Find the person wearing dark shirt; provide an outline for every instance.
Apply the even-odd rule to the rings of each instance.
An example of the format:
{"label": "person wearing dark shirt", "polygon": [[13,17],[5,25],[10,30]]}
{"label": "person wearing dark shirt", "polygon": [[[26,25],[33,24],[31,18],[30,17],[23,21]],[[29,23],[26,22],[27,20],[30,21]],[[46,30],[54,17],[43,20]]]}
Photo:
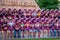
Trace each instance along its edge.
{"label": "person wearing dark shirt", "polygon": [[7,29],[8,31],[7,20],[5,19],[3,19],[2,28],[2,33],[3,39],[6,38],[7,40]]}
{"label": "person wearing dark shirt", "polygon": [[20,37],[20,24],[19,26],[20,23],[16,21],[16,24],[14,28],[14,38],[18,38],[16,36],[17,34],[19,39]]}

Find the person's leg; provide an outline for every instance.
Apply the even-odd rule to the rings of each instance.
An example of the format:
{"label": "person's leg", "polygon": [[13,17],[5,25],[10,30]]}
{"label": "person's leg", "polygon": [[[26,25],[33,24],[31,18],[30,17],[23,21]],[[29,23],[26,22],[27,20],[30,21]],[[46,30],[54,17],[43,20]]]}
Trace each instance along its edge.
{"label": "person's leg", "polygon": [[14,38],[16,38],[16,30],[14,30]]}
{"label": "person's leg", "polygon": [[6,31],[1,32],[3,33],[3,39],[7,39]]}
{"label": "person's leg", "polygon": [[60,30],[58,30],[58,38],[60,38]]}
{"label": "person's leg", "polygon": [[31,32],[27,31],[27,38],[29,38],[30,33]]}
{"label": "person's leg", "polygon": [[5,35],[6,39],[8,39],[7,35],[7,31],[5,31]]}
{"label": "person's leg", "polygon": [[4,31],[2,29],[2,37],[4,40]]}
{"label": "person's leg", "polygon": [[57,34],[56,38],[58,38],[58,31],[57,29]]}
{"label": "person's leg", "polygon": [[46,33],[44,29],[43,32],[43,37],[44,39],[46,35],[44,34]]}
{"label": "person's leg", "polygon": [[33,29],[31,34],[32,36],[33,39]]}
{"label": "person's leg", "polygon": [[34,34],[35,30],[34,29],[33,34],[33,39],[35,36],[35,32]]}
{"label": "person's leg", "polygon": [[7,30],[7,38],[9,38],[9,32]]}
{"label": "person's leg", "polygon": [[[13,34],[14,36],[13,31],[14,30],[10,31],[11,36],[9,37],[13,39]],[[15,33],[15,35],[16,35],[16,34]]]}
{"label": "person's leg", "polygon": [[40,30],[38,30],[38,38],[40,38]]}
{"label": "person's leg", "polygon": [[40,30],[40,38],[42,38],[42,30]]}
{"label": "person's leg", "polygon": [[30,32],[29,38],[32,38],[32,30],[28,31]]}
{"label": "person's leg", "polygon": [[33,37],[34,39],[36,36],[36,30],[34,30]]}
{"label": "person's leg", "polygon": [[31,34],[32,36],[33,39],[33,29]]}
{"label": "person's leg", "polygon": [[7,30],[7,37],[9,40],[10,36],[10,32],[11,31]]}
{"label": "person's leg", "polygon": [[28,30],[26,30],[26,38],[28,38]]}
{"label": "person's leg", "polygon": [[48,35],[48,30],[46,30],[46,38],[50,37]]}
{"label": "person's leg", "polygon": [[48,31],[48,39],[50,36],[50,30],[46,30]]}
{"label": "person's leg", "polygon": [[33,39],[35,35],[35,33],[34,35],[35,29],[33,32]]}
{"label": "person's leg", "polygon": [[53,32],[53,36],[55,39],[57,32],[55,29]]}
{"label": "person's leg", "polygon": [[24,38],[24,30],[22,30],[22,38]]}
{"label": "person's leg", "polygon": [[34,38],[38,38],[38,31],[36,29],[36,37]]}
{"label": "person's leg", "polygon": [[53,35],[53,31],[51,29],[50,31],[50,37],[54,36]]}
{"label": "person's leg", "polygon": [[18,38],[22,37],[21,36],[21,32],[22,31],[18,30]]}

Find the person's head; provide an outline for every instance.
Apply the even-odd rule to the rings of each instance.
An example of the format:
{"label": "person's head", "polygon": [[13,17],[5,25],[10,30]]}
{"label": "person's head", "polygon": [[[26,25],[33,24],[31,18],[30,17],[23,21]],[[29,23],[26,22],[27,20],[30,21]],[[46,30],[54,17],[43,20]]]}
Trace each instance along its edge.
{"label": "person's head", "polygon": [[42,10],[37,10],[37,13],[40,13],[41,11]]}
{"label": "person's head", "polygon": [[46,12],[51,11],[48,9],[46,9]]}
{"label": "person's head", "polygon": [[5,8],[2,8],[2,12],[6,10]]}
{"label": "person's head", "polygon": [[60,14],[60,9],[58,12],[59,16]]}
{"label": "person's head", "polygon": [[12,11],[10,7],[8,10],[9,11],[7,12],[12,14]]}
{"label": "person's head", "polygon": [[32,13],[32,16],[35,17],[37,16],[37,13],[35,9]]}
{"label": "person's head", "polygon": [[30,9],[29,8],[28,13],[32,13],[32,10]]}
{"label": "person's head", "polygon": [[41,14],[43,14],[47,13],[46,12],[45,8],[44,10],[43,8],[41,12],[43,13]]}
{"label": "person's head", "polygon": [[16,18],[19,18],[19,15],[16,15]]}
{"label": "person's head", "polygon": [[37,16],[40,16],[41,14],[41,10],[37,10],[37,14],[38,12]]}
{"label": "person's head", "polygon": [[1,23],[2,22],[5,20],[1,19]]}
{"label": "person's head", "polygon": [[51,15],[49,16],[53,18],[54,16],[54,11],[53,11],[52,12],[51,11],[49,15]]}
{"label": "person's head", "polygon": [[7,14],[8,14],[8,13],[7,9],[4,13]]}
{"label": "person's head", "polygon": [[59,11],[59,9],[55,9],[54,12],[55,13]]}
{"label": "person's head", "polygon": [[52,13],[50,12],[54,12],[54,9],[51,9],[49,12]]}
{"label": "person's head", "polygon": [[2,9],[2,14],[7,13],[7,10],[6,9]]}
{"label": "person's head", "polygon": [[32,13],[36,11],[36,9],[33,9]]}
{"label": "person's head", "polygon": [[29,27],[30,25],[29,21],[26,21],[26,26]]}
{"label": "person's head", "polygon": [[22,11],[22,9],[18,9],[18,13],[21,13]]}
{"label": "person's head", "polygon": [[24,8],[23,13],[27,13],[27,9],[25,9]]}
{"label": "person's head", "polygon": [[0,10],[0,14],[2,12],[1,8]]}
{"label": "person's head", "polygon": [[15,9],[13,9],[13,13],[17,13],[17,10]]}
{"label": "person's head", "polygon": [[57,11],[55,14],[55,16],[56,18],[59,14]]}

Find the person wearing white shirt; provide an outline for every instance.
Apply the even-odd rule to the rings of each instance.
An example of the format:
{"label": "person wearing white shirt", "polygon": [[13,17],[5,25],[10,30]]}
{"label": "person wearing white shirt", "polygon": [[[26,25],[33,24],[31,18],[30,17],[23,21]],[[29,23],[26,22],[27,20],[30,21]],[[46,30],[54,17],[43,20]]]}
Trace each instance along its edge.
{"label": "person wearing white shirt", "polygon": [[9,20],[8,23],[9,28],[8,32],[9,36],[8,34],[9,38],[13,38],[13,28],[15,24],[13,20]]}

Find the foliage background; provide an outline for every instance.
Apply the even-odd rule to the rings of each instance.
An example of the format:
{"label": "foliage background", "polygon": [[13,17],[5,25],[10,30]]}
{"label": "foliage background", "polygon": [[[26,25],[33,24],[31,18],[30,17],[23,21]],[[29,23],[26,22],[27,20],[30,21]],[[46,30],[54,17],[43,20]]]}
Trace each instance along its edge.
{"label": "foliage background", "polygon": [[41,9],[58,9],[59,3],[59,1],[57,0],[35,0]]}

